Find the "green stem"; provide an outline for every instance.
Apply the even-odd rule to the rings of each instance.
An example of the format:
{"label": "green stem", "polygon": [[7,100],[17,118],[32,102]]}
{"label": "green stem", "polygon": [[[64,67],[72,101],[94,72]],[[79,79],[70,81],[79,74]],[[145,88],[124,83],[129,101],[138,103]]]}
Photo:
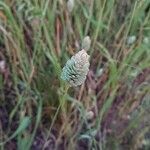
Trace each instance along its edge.
{"label": "green stem", "polygon": [[64,119],[66,119],[67,111],[67,100],[66,102],[68,90],[70,86],[67,84],[68,85],[65,84],[63,88],[63,94],[61,99],[60,97],[60,103],[62,112]]}

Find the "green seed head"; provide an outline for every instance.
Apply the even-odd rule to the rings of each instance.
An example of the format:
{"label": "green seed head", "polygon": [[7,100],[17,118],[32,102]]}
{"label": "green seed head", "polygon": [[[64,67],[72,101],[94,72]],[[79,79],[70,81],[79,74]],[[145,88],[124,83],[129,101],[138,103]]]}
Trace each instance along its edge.
{"label": "green seed head", "polygon": [[84,83],[84,82],[86,78],[86,76],[89,70],[89,56],[85,50],[84,49],[80,51],[73,56],[72,56],[70,60],[67,61],[65,66],[64,67],[62,71],[61,78],[66,81],[72,86],[78,86]]}

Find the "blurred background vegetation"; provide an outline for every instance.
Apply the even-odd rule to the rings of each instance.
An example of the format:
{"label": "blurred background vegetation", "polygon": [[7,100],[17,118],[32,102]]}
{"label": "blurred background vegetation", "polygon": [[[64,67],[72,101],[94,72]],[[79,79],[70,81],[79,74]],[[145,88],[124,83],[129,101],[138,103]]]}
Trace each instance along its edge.
{"label": "blurred background vegetation", "polygon": [[[7,150],[76,150],[150,150],[150,46],[150,0],[144,0],[62,0],[0,0],[0,150]],[[62,68],[68,59],[82,48],[82,42],[85,36],[90,36],[91,44],[88,53],[90,56],[90,69],[86,81],[82,86],[70,88],[67,94],[64,94],[65,87],[60,78]],[[65,100],[65,104],[62,109],[62,100]]]}

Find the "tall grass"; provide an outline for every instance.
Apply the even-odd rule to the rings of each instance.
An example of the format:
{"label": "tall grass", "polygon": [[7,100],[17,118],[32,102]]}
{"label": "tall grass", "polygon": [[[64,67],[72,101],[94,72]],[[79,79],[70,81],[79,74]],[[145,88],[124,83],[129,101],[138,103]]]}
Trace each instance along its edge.
{"label": "tall grass", "polygon": [[[149,54],[150,48],[150,4],[148,0],[126,0],[90,0],[76,0],[72,12],[67,11],[67,2],[59,0],[44,0],[40,1],[34,0],[15,0],[13,1],[7,0],[5,1],[0,1],[0,61],[4,60],[6,64],[4,72],[0,71],[0,145],[1,149],[10,149],[10,145],[13,143],[15,149],[65,149],[108,149],[149,149],[149,132],[150,120],[149,116],[150,102],[149,104],[150,82],[150,58]],[[67,60],[81,48],[83,38],[89,34],[92,41],[90,50],[88,52],[90,56],[90,70],[85,83],[81,87],[71,88],[66,92],[66,84],[60,79],[61,69]],[[127,41],[130,36],[136,36],[136,40],[130,44]],[[4,109],[6,109],[7,120],[5,124],[3,118],[5,115]],[[101,68],[103,71],[100,76],[98,73]],[[146,37],[149,42],[143,42]],[[90,112],[94,115],[89,117]],[[5,76],[8,72],[8,78]]]}

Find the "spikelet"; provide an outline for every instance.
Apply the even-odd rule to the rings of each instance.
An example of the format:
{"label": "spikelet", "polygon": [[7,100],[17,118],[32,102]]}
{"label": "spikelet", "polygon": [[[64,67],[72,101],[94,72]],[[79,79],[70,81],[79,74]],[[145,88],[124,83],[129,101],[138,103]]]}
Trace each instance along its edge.
{"label": "spikelet", "polygon": [[150,38],[148,37],[144,37],[143,42],[145,44],[149,44],[150,42]]}
{"label": "spikelet", "polygon": [[91,40],[89,36],[88,36],[84,37],[84,38],[82,42],[82,49],[85,49],[87,52],[90,48],[91,44]]}
{"label": "spikelet", "polygon": [[136,36],[134,35],[130,36],[127,38],[127,44],[129,45],[133,44],[136,40]]}
{"label": "spikelet", "polygon": [[70,14],[73,10],[74,6],[74,0],[68,0],[67,3],[67,8]]}
{"label": "spikelet", "polygon": [[82,84],[83,84],[86,79],[86,76],[89,70],[89,54],[88,56],[87,52],[83,49],[77,53],[68,60],[62,71],[61,78],[65,81],[66,81],[72,86],[78,86]]}

